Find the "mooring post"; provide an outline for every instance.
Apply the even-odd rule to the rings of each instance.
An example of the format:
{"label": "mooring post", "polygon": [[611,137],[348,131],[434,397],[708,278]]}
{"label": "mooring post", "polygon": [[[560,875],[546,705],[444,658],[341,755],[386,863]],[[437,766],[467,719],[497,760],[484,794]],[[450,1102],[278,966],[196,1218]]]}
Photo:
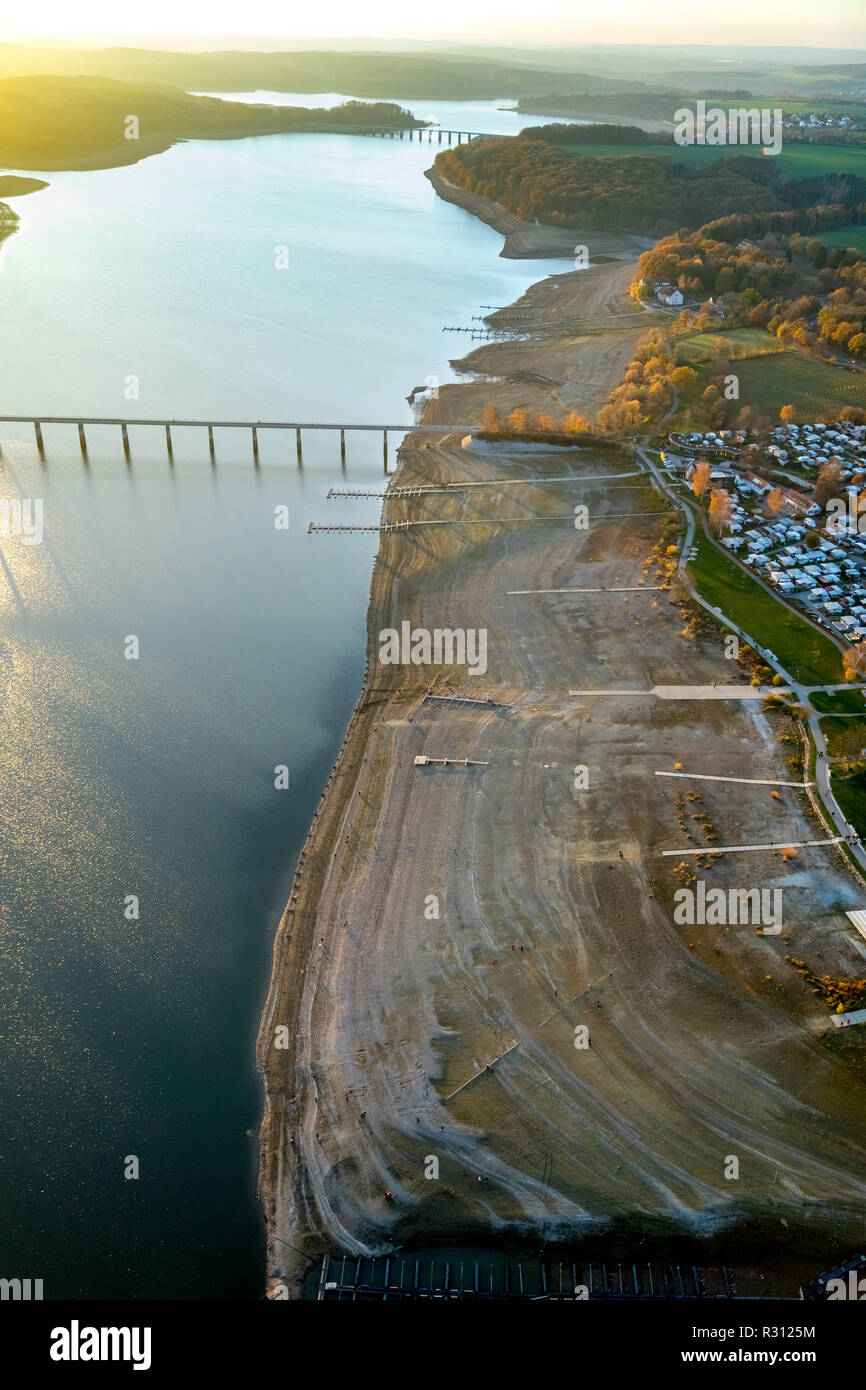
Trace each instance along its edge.
{"label": "mooring post", "polygon": [[388,456],[387,437],[387,428],[383,432],[383,456],[385,473],[387,471]]}
{"label": "mooring post", "polygon": [[123,450],[125,457],[129,458],[130,450],[127,425],[125,422],[121,424],[122,444]]}
{"label": "mooring post", "polygon": [[173,449],[170,425],[167,423],[165,426],[166,443],[167,451],[170,457],[173,455]]}
{"label": "mooring post", "polygon": [[341,426],[340,433],[340,446],[341,462],[345,465],[346,457],[345,430]]}
{"label": "mooring post", "polygon": [[208,425],[208,443],[210,456],[213,458],[215,453],[214,437],[212,425]]}
{"label": "mooring post", "polygon": [[296,427],[296,445],[297,459],[299,466],[302,464],[302,446],[301,431],[300,427]]}
{"label": "mooring post", "polygon": [[41,429],[41,425],[39,421],[34,421],[35,434],[37,446],[40,456],[44,455],[44,451],[43,438]]}
{"label": "mooring post", "polygon": [[252,439],[253,455],[255,460],[258,460],[258,445],[257,430],[256,426],[252,426]]}
{"label": "mooring post", "polygon": [[83,423],[79,422],[78,425],[78,429],[79,441],[82,454],[86,454],[87,448],[85,432]]}

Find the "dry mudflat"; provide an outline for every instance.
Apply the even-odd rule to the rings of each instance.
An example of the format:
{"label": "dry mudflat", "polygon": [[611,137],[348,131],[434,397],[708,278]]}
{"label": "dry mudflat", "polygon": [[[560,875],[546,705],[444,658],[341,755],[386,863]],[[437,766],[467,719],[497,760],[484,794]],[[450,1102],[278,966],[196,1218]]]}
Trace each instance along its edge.
{"label": "dry mudflat", "polygon": [[[506,415],[516,407],[549,413],[556,422],[575,410],[591,421],[625,373],[641,337],[659,320],[659,310],[644,309],[628,295],[640,252],[652,244],[648,239],[621,233],[582,234],[579,229],[564,229],[522,222],[493,201],[448,184],[432,171],[427,172],[438,193],[490,224],[504,236],[503,257],[563,257],[562,271],[535,283],[512,305],[487,315],[487,327],[520,336],[486,342],[450,364],[464,379],[458,387],[446,386],[425,419],[467,422],[478,418],[485,403],[493,403]],[[577,241],[585,245],[591,263],[584,269],[573,269]]]}
{"label": "dry mudflat", "polygon": [[[827,1006],[784,958],[794,953],[818,972],[862,973],[862,952],[844,914],[865,896],[834,848],[802,848],[787,862],[777,851],[683,860],[662,851],[823,838],[801,790],[657,778],[659,769],[792,781],[786,717],[756,702],[664,701],[642,696],[569,694],[746,681],[711,629],[697,635],[649,561],[666,504],[636,475],[629,456],[475,442],[444,433],[433,445],[413,436],[404,447],[394,485],[448,485],[444,491],[386,501],[386,519],[427,523],[382,535],[370,599],[367,682],[311,833],[276,941],[273,981],[258,1044],[268,1101],[262,1131],[260,1194],[268,1225],[268,1283],[296,1290],[307,1257],[326,1251],[381,1251],[411,1240],[461,1242],[627,1239],[633,1251],[659,1237],[690,1239],[743,1223],[789,1259],[825,1268],[863,1235],[864,1082],[857,1054],[839,1049]],[[716,887],[783,888],[784,934],[762,937],[753,925],[679,927],[673,920],[673,891],[697,877]],[[487,669],[381,664],[379,634],[407,619],[413,627],[487,630]],[[430,702],[428,688],[497,701],[479,706]],[[415,756],[479,759],[485,767],[417,767]],[[589,507],[589,529],[574,528],[574,505]],[[591,593],[510,593],[571,588]]]}

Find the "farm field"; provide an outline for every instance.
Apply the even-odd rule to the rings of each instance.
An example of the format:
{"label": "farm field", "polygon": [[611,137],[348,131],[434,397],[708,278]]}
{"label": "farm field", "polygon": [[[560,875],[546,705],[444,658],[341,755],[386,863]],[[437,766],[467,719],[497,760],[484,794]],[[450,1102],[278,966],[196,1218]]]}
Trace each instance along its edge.
{"label": "farm field", "polygon": [[771,355],[786,351],[785,345],[762,328],[739,328],[727,330],[699,332],[678,342],[678,351],[689,364],[705,362],[709,359],[716,344],[720,340],[726,344],[733,360],[756,356]]}
{"label": "farm field", "polygon": [[[866,178],[866,146],[839,146],[784,142],[779,156],[766,156],[778,161],[785,170],[794,176],[809,177],[831,172],[853,174]],[[678,162],[698,166],[722,157],[738,154],[756,154],[760,148],[755,146],[684,146],[620,145],[588,144],[561,146],[568,152],[577,155],[621,157],[631,155],[672,158]]]}
{"label": "farm field", "polygon": [[830,229],[817,235],[815,239],[831,248],[841,247],[848,248],[853,248],[866,254],[866,225],[849,225]]}
{"label": "farm field", "polygon": [[836,367],[809,357],[793,349],[782,353],[744,359],[738,369],[740,401],[773,418],[777,417],[782,406],[790,403],[803,418],[814,419],[847,406],[866,407],[866,374]]}

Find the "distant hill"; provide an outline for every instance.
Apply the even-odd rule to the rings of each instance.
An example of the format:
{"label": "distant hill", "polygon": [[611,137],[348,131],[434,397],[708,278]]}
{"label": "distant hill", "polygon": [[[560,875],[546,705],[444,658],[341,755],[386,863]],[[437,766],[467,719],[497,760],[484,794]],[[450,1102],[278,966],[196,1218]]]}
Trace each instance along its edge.
{"label": "distant hill", "polygon": [[[168,148],[179,140],[197,138],[228,139],[254,135],[315,129],[330,125],[356,126],[383,125],[411,127],[423,124],[395,104],[351,102],[327,111],[223,101],[217,98],[193,96],[178,88],[155,84],[135,84],[99,78],[36,76],[0,79],[0,164],[10,167],[43,170],[98,168],[131,163]],[[127,137],[131,116],[137,123],[137,138]]]}
{"label": "distant hill", "polygon": [[[381,97],[453,99],[511,96],[557,90],[591,90],[599,79],[583,74],[561,73],[523,63],[497,63],[481,58],[424,54],[353,52],[271,52],[225,51],[190,53],[128,48],[86,50],[42,48],[5,44],[0,45],[0,75],[75,75],[110,78],[127,81],[169,83],[191,91],[245,91],[260,90],[309,92],[342,91],[357,97]],[[609,79],[607,86],[618,86],[616,79]]]}

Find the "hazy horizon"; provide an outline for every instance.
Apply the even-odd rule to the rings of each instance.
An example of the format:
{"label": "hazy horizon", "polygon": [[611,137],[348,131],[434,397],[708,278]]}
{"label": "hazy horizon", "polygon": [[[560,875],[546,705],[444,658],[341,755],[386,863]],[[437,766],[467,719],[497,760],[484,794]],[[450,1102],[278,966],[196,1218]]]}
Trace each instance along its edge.
{"label": "hazy horizon", "polygon": [[[80,0],[72,26],[66,0],[40,0],[37,5],[8,16],[0,30],[0,42],[77,43],[166,47],[172,44],[229,47],[239,44],[299,44],[435,42],[467,44],[588,47],[592,45],[725,48],[731,45],[731,36],[749,36],[750,44],[734,43],[741,48],[812,49],[848,53],[853,35],[864,27],[861,0],[829,0],[818,9],[806,0],[769,0],[759,9],[749,0],[730,0],[723,15],[725,42],[720,43],[720,15],[714,7],[695,8],[684,0],[674,0],[658,12],[647,7],[644,0],[613,0],[601,10],[588,8],[575,15],[572,0],[548,0],[542,12],[528,15],[519,0],[475,0],[470,8],[461,0],[442,0],[433,12],[408,10],[396,0],[370,0],[365,9],[364,34],[358,35],[357,9],[343,0],[328,0],[286,22],[284,8],[273,0],[247,0],[243,35],[234,32],[238,11],[224,0],[214,0],[205,13],[197,0],[149,0],[150,30],[142,32],[139,12],[132,10],[125,25],[123,12],[110,0]],[[630,33],[630,45],[621,44],[622,32]]]}

